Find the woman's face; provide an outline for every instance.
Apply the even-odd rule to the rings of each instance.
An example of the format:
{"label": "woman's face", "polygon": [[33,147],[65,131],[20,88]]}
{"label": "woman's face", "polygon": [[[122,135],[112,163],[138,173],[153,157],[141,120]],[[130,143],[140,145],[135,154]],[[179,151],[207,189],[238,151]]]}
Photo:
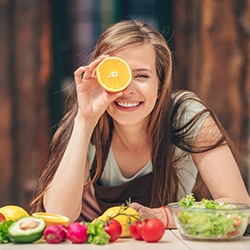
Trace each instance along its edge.
{"label": "woman's face", "polygon": [[154,49],[151,45],[147,44],[142,44],[133,46],[123,49],[111,54],[112,56],[116,56],[121,58],[125,60],[131,68],[132,74],[132,80],[128,87],[123,91],[123,95],[110,104],[107,110],[110,115],[114,120],[116,122],[122,125],[135,125],[139,123],[143,122],[147,123],[149,115],[153,109],[155,105],[156,101],[158,97],[158,79],[156,71],[156,54]]}

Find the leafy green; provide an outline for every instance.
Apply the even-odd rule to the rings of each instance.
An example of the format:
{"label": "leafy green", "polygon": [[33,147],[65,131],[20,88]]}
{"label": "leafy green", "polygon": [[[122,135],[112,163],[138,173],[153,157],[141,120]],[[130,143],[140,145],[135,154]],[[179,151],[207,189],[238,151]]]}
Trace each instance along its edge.
{"label": "leafy green", "polygon": [[196,201],[193,195],[194,194],[189,194],[191,195],[186,195],[188,196],[181,198],[183,199],[180,199],[178,203],[181,207],[185,208],[189,208],[194,206]]}
{"label": "leafy green", "polygon": [[97,220],[93,222],[87,222],[87,226],[88,228],[87,232],[89,236],[88,237],[87,242],[90,243],[98,245],[102,245],[110,243],[109,242],[109,240],[110,236],[106,233],[104,228],[103,226],[103,222],[99,220]]}
{"label": "leafy green", "polygon": [[[181,199],[178,204],[185,209],[181,210],[178,216],[179,222],[182,227],[184,232],[189,235],[193,236],[204,237],[223,237],[227,236],[229,237],[239,233],[239,228],[244,224],[243,222],[246,216],[244,213],[240,213],[235,210],[238,207],[225,203],[220,203],[213,200],[203,199],[199,202],[196,202],[192,194]],[[232,209],[232,212],[224,211],[219,209]]]}
{"label": "leafy green", "polygon": [[0,222],[0,244],[2,243],[6,243],[10,242],[9,236],[8,235],[8,231],[9,227],[13,224],[13,221],[8,221],[4,220]]}

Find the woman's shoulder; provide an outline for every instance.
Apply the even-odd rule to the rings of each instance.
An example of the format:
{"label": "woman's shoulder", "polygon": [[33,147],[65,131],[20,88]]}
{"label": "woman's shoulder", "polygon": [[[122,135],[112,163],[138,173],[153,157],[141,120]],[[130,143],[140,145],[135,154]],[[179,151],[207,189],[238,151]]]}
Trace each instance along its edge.
{"label": "woman's shoulder", "polygon": [[172,96],[171,94],[173,105],[173,110],[177,110],[180,112],[184,112],[182,111],[189,112],[196,112],[202,110],[207,109],[207,107],[205,103],[199,98],[197,94],[191,91],[183,90],[180,90],[172,92]]}
{"label": "woman's shoulder", "polygon": [[181,90],[172,93],[173,108],[172,109],[172,123],[175,128],[184,128],[191,131],[193,130],[197,130],[202,124],[207,116],[209,115],[210,111],[205,104],[198,96],[198,95],[191,91]]}
{"label": "woman's shoulder", "polygon": [[171,96],[174,103],[178,102],[191,101],[191,100],[195,101],[202,102],[201,100],[196,93],[193,92],[188,90],[176,90],[172,92]]}

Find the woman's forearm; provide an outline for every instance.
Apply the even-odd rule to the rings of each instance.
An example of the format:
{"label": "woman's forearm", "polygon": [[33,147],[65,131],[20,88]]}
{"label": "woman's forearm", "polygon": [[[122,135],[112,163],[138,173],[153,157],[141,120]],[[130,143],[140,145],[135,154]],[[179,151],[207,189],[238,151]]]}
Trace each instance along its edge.
{"label": "woman's forearm", "polygon": [[77,219],[80,213],[81,209],[82,199],[82,195],[83,189],[89,174],[89,168],[87,158],[88,147],[90,140],[91,135],[93,131],[94,126],[87,122],[79,121],[78,122],[76,117],[72,134],[62,159],[54,177],[44,197],[44,205],[47,212],[62,214],[69,217],[71,222]]}

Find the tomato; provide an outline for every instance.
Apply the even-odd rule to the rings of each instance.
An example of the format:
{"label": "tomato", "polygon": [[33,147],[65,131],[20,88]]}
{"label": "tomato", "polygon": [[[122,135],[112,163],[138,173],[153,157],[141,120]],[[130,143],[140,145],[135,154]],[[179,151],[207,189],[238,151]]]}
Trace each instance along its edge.
{"label": "tomato", "polygon": [[142,238],[147,242],[156,242],[160,240],[163,236],[165,231],[165,229],[164,225],[162,221],[156,218],[152,218],[154,219],[149,219],[145,220],[145,223],[143,227],[142,226],[141,234]]}
{"label": "tomato", "polygon": [[122,233],[120,237],[130,237],[129,224],[130,223],[135,221],[138,219],[142,219],[140,215],[136,210],[131,207],[127,207],[127,206],[122,205],[120,206],[114,206],[107,209],[102,215],[95,219],[98,220],[102,220],[104,223],[111,218],[114,218],[121,224],[122,228]]}
{"label": "tomato", "polygon": [[120,222],[114,219],[109,219],[111,220],[108,220],[104,226],[104,228],[107,234],[111,235],[110,236],[109,242],[111,242],[115,241],[121,236],[122,232],[122,227],[120,223],[118,223]]}
{"label": "tomato", "polygon": [[141,221],[138,221],[134,222],[134,223],[130,225],[129,230],[130,228],[130,233],[133,238],[137,240],[143,240],[141,233],[143,227],[145,223]]}
{"label": "tomato", "polygon": [[0,222],[4,220],[6,220],[3,214],[1,212],[0,214]]}

